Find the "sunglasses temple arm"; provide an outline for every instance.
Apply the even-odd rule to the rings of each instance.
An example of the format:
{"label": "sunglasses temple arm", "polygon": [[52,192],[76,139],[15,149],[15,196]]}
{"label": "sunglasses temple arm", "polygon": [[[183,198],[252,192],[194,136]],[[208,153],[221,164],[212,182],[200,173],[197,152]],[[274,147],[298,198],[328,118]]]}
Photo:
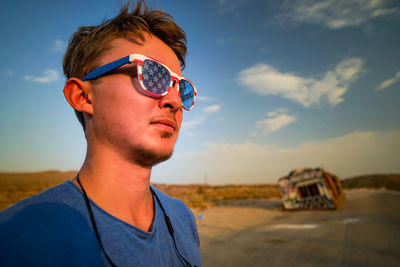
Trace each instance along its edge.
{"label": "sunglasses temple arm", "polygon": [[98,68],[97,68],[86,75],[82,80],[83,81],[94,79],[95,79],[119,67],[125,64],[130,63],[129,56],[127,56],[125,57],[109,63]]}

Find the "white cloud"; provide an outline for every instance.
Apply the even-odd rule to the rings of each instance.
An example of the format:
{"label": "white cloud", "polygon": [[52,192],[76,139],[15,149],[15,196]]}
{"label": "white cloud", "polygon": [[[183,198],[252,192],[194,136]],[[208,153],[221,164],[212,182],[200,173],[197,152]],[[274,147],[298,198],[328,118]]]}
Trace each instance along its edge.
{"label": "white cloud", "polygon": [[208,106],[203,109],[203,112],[206,113],[211,114],[209,113],[214,113],[220,110],[221,106],[222,105],[210,105],[212,106]]}
{"label": "white cloud", "polygon": [[[257,128],[261,129],[262,133],[264,136],[268,134],[269,133],[277,131],[282,128],[296,121],[295,117],[288,114],[287,115],[287,110],[283,109],[276,109],[276,110],[269,112],[266,114],[267,118],[263,120],[258,121],[256,124]],[[256,136],[256,133],[252,133],[251,136]]]}
{"label": "white cloud", "polygon": [[254,44],[258,43],[262,41],[262,39],[258,38],[248,38],[242,37],[238,38],[234,37],[228,37],[222,38],[222,37],[216,39],[216,43],[221,45],[240,44],[248,45],[249,44]]}
{"label": "white cloud", "polygon": [[194,137],[196,135],[192,132],[188,131],[187,130],[186,135],[190,137]]}
{"label": "white cloud", "polygon": [[212,9],[215,11],[220,15],[228,14],[228,13],[234,16],[235,17],[240,17],[243,9],[247,6],[248,6],[248,1],[244,0],[219,0],[214,2],[215,7]]}
{"label": "white cloud", "polygon": [[[273,183],[293,169],[307,167],[322,167],[342,178],[363,174],[380,173],[400,173],[400,130],[385,132],[357,131],[344,135],[321,141],[312,141],[295,147],[285,148],[248,143],[231,144],[223,143],[208,143],[206,150],[189,153],[176,153],[172,159],[156,169],[154,175],[155,179],[161,178],[168,173],[169,182],[181,183],[190,182],[202,182],[202,178],[207,172],[208,182],[215,184],[238,183]],[[171,170],[180,170],[172,173]]]}
{"label": "white cloud", "polygon": [[59,79],[58,74],[56,70],[45,70],[44,73],[44,75],[40,77],[28,75],[24,76],[24,77],[26,80],[40,83],[48,83],[56,81]]}
{"label": "white cloud", "polygon": [[399,13],[399,8],[388,6],[392,1],[378,0],[298,0],[289,0],[284,2],[281,6],[284,12],[283,19],[289,19],[297,22],[323,25],[332,29],[338,29],[346,27],[357,26],[363,24],[368,21],[375,18],[389,15]]}
{"label": "white cloud", "polygon": [[189,128],[193,128],[193,127],[203,123],[205,120],[205,116],[203,115],[199,117],[189,121],[183,121],[183,127],[187,129]]}
{"label": "white cloud", "polygon": [[221,105],[212,105],[204,108],[198,117],[192,120],[188,121],[183,121],[183,126],[185,129],[189,129],[194,127],[198,125],[203,123],[210,114],[215,113],[219,111],[221,107]]}
{"label": "white cloud", "polygon": [[68,44],[64,41],[60,39],[55,39],[57,40],[54,40],[50,50],[52,51],[50,52],[57,53],[64,53],[66,49],[67,45]]}
{"label": "white cloud", "polygon": [[378,91],[385,89],[387,87],[388,87],[397,82],[400,80],[400,71],[398,72],[397,72],[395,76],[391,78],[386,80],[380,84],[380,86],[375,90]]}
{"label": "white cloud", "polygon": [[239,73],[238,78],[239,83],[247,87],[254,92],[261,95],[279,95],[282,97],[299,103],[305,107],[309,107],[313,105],[319,105],[327,103],[334,107],[344,101],[344,95],[352,83],[357,80],[363,66],[363,61],[359,58],[351,58],[342,61],[332,70],[327,71],[321,79],[302,77],[292,73],[281,72],[275,68],[267,64],[259,64],[244,70]]}
{"label": "white cloud", "polygon": [[276,116],[282,113],[288,113],[288,110],[284,108],[278,108],[274,110],[267,113],[267,116],[270,117]]}
{"label": "white cloud", "polygon": [[199,96],[200,95],[196,96],[196,101],[212,101],[216,99],[213,97],[203,95]]}
{"label": "white cloud", "polygon": [[16,73],[15,72],[14,70],[6,70],[4,73],[5,76],[8,77],[14,77]]}

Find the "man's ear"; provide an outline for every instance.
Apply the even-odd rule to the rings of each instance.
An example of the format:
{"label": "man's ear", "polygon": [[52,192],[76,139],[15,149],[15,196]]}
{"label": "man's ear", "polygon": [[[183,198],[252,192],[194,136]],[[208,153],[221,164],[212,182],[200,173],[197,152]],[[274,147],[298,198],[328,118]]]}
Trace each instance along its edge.
{"label": "man's ear", "polygon": [[73,108],[77,111],[84,112],[84,113],[93,114],[93,106],[91,88],[90,84],[81,80],[77,78],[71,78],[66,81],[63,91],[65,98],[71,106]]}

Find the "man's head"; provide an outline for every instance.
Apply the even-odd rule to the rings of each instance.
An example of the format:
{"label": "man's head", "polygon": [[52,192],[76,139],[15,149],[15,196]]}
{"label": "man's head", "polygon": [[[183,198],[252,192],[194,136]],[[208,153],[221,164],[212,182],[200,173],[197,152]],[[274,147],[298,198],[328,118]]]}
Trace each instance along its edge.
{"label": "man's head", "polygon": [[[119,38],[127,37],[128,35],[143,41],[145,33],[151,34],[157,37],[170,47],[179,59],[182,69],[185,65],[186,45],[186,37],[184,31],[175,23],[170,15],[161,11],[153,10],[149,10],[144,2],[139,1],[133,11],[129,12],[129,3],[122,8],[120,13],[114,18],[105,21],[101,24],[97,26],[87,26],[81,27],[71,36],[66,52],[64,56],[63,65],[64,74],[68,80],[73,77],[81,79],[92,70],[99,66],[99,59],[110,47],[109,45],[112,40]],[[85,121],[82,112],[75,110],[77,116],[85,131]]]}
{"label": "man's head", "polygon": [[82,27],[75,33],[70,41],[64,60],[64,72],[68,79],[64,89],[64,93],[68,101],[75,110],[84,128],[89,147],[100,146],[143,166],[149,167],[170,157],[182,122],[182,103],[177,90],[179,86],[175,83],[163,97],[150,97],[143,92],[137,73],[138,69],[138,63],[124,65],[104,76],[91,80],[81,79],[88,73],[94,69],[132,54],[141,54],[162,62],[170,70],[180,76],[186,50],[186,42],[185,35],[181,28],[173,22],[170,16],[160,11],[149,11],[139,2],[135,10],[129,13],[127,4],[116,18],[109,20],[97,27]]}

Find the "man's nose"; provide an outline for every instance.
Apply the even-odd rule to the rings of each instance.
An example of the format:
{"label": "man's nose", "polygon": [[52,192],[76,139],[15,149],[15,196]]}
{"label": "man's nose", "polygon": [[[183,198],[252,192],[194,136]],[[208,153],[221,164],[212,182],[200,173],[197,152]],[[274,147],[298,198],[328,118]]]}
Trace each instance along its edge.
{"label": "man's nose", "polygon": [[179,83],[178,81],[174,81],[172,86],[169,89],[167,94],[161,98],[159,104],[160,104],[160,108],[169,108],[173,111],[179,110],[182,106],[182,103],[179,94]]}

